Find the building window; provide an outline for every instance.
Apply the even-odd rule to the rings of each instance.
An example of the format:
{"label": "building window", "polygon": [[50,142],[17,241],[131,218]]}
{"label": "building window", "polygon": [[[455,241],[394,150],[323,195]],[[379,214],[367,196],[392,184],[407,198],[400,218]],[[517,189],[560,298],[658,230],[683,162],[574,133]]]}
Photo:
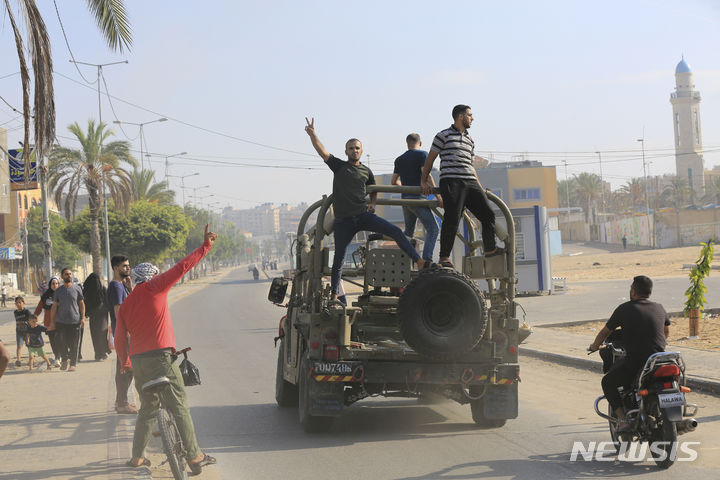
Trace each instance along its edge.
{"label": "building window", "polygon": [[3,196],[7,196],[8,194],[8,186],[7,184],[3,184],[2,187],[2,194]]}
{"label": "building window", "polygon": [[675,117],[675,127],[677,135],[677,144],[679,147],[681,143],[680,140],[679,113],[676,112]]}
{"label": "building window", "polygon": [[698,145],[700,144],[699,127],[697,111],[696,110],[692,113],[694,113],[695,135],[696,133],[696,144]]}
{"label": "building window", "polygon": [[26,194],[24,197],[24,209],[27,210],[28,210],[28,199]]}
{"label": "building window", "polygon": [[527,189],[513,189],[513,197],[514,201],[519,201],[540,200],[540,188],[529,188]]}

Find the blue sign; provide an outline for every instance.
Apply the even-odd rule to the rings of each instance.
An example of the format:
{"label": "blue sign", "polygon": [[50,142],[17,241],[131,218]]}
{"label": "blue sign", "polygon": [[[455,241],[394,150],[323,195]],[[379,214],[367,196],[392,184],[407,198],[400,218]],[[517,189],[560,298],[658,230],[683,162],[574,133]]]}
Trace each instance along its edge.
{"label": "blue sign", "polygon": [[32,154],[31,153],[30,174],[27,183],[25,181],[25,162],[23,158],[23,150],[13,150],[8,150],[9,156],[9,173],[10,177],[11,191],[34,189],[38,189],[37,180],[37,176],[36,163]]}
{"label": "blue sign", "polygon": [[5,248],[0,248],[0,260],[13,260],[16,258],[15,255],[15,248],[13,247],[3,247]]}

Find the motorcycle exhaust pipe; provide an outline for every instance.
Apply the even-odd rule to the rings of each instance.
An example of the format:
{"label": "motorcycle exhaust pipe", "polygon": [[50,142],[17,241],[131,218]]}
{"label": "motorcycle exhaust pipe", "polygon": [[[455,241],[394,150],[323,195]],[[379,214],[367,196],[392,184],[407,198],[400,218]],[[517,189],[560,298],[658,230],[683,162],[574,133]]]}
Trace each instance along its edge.
{"label": "motorcycle exhaust pipe", "polygon": [[693,418],[685,419],[678,422],[676,427],[678,436],[680,435],[694,431],[699,423]]}

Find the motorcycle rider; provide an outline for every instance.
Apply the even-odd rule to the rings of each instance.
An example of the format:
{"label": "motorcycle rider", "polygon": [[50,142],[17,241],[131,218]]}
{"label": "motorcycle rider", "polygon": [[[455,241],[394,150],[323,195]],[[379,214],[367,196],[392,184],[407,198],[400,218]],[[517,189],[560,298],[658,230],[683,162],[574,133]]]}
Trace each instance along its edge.
{"label": "motorcycle rider", "polygon": [[630,388],[650,355],[664,351],[670,323],[667,313],[661,304],[648,300],[652,292],[653,282],[649,277],[641,275],[634,278],[630,288],[630,300],[617,307],[606,324],[589,347],[589,351],[597,351],[604,340],[617,328],[621,326],[627,355],[612,366],[604,376],[601,383],[604,393],[618,420],[618,433],[627,432],[630,427],[625,420],[625,415],[618,387]]}

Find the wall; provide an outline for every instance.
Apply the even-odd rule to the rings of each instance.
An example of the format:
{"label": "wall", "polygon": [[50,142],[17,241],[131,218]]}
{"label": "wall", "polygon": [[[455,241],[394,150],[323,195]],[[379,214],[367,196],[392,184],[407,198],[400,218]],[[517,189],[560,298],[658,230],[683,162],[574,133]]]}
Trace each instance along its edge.
{"label": "wall", "polygon": [[643,246],[649,246],[653,243],[650,241],[653,227],[653,218],[643,215],[626,217],[600,224],[600,241],[603,243],[611,243],[618,244],[622,243],[623,234],[627,236],[628,245]]}

